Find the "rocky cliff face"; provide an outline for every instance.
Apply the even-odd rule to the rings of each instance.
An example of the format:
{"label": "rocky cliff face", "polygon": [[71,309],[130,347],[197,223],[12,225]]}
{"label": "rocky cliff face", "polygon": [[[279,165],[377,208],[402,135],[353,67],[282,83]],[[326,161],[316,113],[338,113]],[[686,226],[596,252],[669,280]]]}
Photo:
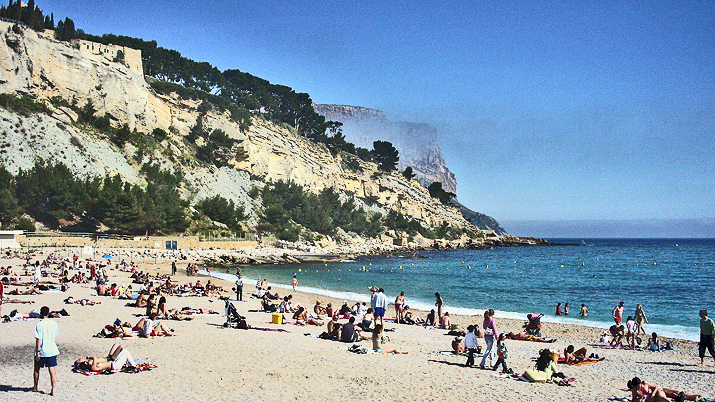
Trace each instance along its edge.
{"label": "rocky cliff face", "polygon": [[[91,100],[100,114],[109,113],[115,126],[127,123],[131,129],[146,132],[162,127],[170,136],[153,148],[140,152],[130,143],[121,148],[108,141],[106,135],[78,122],[76,114],[71,109],[50,107],[50,115],[37,115],[27,118],[0,108],[0,162],[13,173],[30,166],[38,159],[63,162],[76,174],[86,176],[118,174],[128,181],[142,184],[143,180],[138,172],[141,165],[149,160],[171,170],[183,172],[185,179],[181,190],[187,199],[194,201],[217,194],[245,205],[254,222],[259,205],[247,195],[249,188],[273,180],[291,180],[315,192],[329,186],[344,194],[352,194],[359,200],[377,200],[377,205],[369,207],[383,212],[392,209],[431,225],[439,225],[444,222],[457,227],[473,228],[456,207],[443,205],[430,197],[426,189],[416,181],[407,182],[400,174],[376,174],[376,164],[363,162],[360,173],[346,169],[339,156],[335,157],[325,148],[309,141],[289,129],[253,116],[251,128],[244,131],[224,113],[212,109],[202,119],[207,129],[221,129],[236,141],[228,167],[219,168],[196,161],[193,146],[184,139],[199,115],[199,102],[157,93],[151,89],[142,75],[120,63],[110,61],[101,55],[83,54],[75,47],[27,29],[17,34],[8,29],[11,25],[0,21],[0,93],[30,96],[41,101],[58,96],[82,106]],[[432,151],[421,153],[423,161],[432,158],[434,166],[445,166],[433,135],[422,143]],[[429,132],[428,127],[395,125],[397,131],[411,129],[413,133]],[[444,167],[442,183],[455,182],[452,174]],[[407,162],[417,151],[402,151]]]}
{"label": "rocky cliff face", "polygon": [[390,141],[400,153],[399,169],[403,170],[408,166],[412,167],[418,179],[426,186],[434,182],[441,182],[445,190],[456,193],[457,182],[454,175],[447,167],[440,148],[437,142],[437,133],[435,129],[427,124],[392,121],[387,118],[382,111],[353,106],[320,104],[314,106],[317,112],[325,116],[327,120],[339,121],[343,123],[343,131],[347,140],[367,149],[372,149],[372,143],[376,140]]}

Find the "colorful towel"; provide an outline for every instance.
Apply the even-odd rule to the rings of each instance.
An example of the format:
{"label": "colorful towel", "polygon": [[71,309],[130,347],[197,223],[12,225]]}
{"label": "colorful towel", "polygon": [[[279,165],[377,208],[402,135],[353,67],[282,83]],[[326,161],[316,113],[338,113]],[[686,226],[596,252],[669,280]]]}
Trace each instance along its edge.
{"label": "colorful towel", "polygon": [[150,364],[143,362],[138,362],[135,367],[131,367],[125,366],[120,370],[104,370],[100,372],[95,372],[88,370],[75,367],[71,370],[72,372],[82,374],[86,376],[92,376],[101,374],[106,375],[122,372],[125,373],[137,373],[143,371],[149,371],[158,366]]}
{"label": "colorful towel", "polygon": [[572,366],[577,366],[586,365],[599,362],[605,360],[605,357],[601,357],[601,358],[593,360],[586,360],[574,363],[568,364],[570,363],[566,363],[565,359],[562,358],[558,360],[559,365],[560,364],[564,364]]}

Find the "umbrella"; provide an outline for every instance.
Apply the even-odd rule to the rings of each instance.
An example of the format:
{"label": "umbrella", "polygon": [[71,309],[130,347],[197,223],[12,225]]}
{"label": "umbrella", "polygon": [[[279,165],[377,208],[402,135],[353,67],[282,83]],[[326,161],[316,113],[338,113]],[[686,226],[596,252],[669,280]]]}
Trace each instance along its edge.
{"label": "umbrella", "polygon": [[111,259],[113,258],[113,256],[108,254],[106,254],[102,256],[102,258]]}

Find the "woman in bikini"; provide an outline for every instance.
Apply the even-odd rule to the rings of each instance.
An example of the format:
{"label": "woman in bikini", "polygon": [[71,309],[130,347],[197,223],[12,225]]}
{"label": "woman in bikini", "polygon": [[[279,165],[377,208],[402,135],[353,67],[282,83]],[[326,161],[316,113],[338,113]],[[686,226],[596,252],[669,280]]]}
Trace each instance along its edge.
{"label": "woman in bikini", "polygon": [[435,305],[437,308],[437,320],[441,321],[442,315],[442,311],[443,301],[438,291],[435,294],[436,300]]}
{"label": "woman in bikini", "polygon": [[690,400],[694,401],[700,399],[700,395],[691,395],[669,389],[662,388],[641,380],[637,377],[635,377],[627,382],[627,386],[632,394],[632,402],[637,402],[641,401],[650,402],[669,402],[673,399],[677,401]]}
{"label": "woman in bikini", "polygon": [[391,348],[384,348],[382,344],[389,339],[383,338],[383,329],[381,324],[377,324],[373,330],[371,340],[372,338],[373,351],[377,353],[387,353],[402,354],[406,354],[409,352],[404,352],[397,349]]}
{"label": "woman in bikini", "polygon": [[636,307],[635,314],[635,318],[637,325],[635,333],[636,335],[640,333],[641,333],[646,336],[646,333],[644,329],[644,324],[649,322],[648,321],[646,315],[641,304],[638,304]]}
{"label": "woman in bikini", "polygon": [[403,307],[406,303],[406,299],[404,295],[404,291],[402,291],[399,296],[395,299],[396,323],[398,323],[398,324],[402,322],[404,318],[403,313],[404,315]]}
{"label": "woman in bikini", "polygon": [[310,317],[307,316],[307,311],[303,307],[299,307],[297,311],[293,314],[293,319],[296,319],[296,323],[303,326],[308,325],[322,326],[325,323],[319,322]]}

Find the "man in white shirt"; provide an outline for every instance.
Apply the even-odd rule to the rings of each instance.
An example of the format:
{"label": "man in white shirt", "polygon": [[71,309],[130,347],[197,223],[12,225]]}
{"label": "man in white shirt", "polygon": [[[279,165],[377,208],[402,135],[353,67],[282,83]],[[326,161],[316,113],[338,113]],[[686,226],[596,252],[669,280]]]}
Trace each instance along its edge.
{"label": "man in white shirt", "polygon": [[58,326],[56,322],[48,318],[50,310],[48,306],[43,306],[40,311],[40,316],[41,320],[34,327],[35,341],[34,387],[31,390],[37,393],[40,370],[43,367],[47,367],[50,374],[52,387],[51,394],[54,397],[56,389],[56,375],[55,368],[57,364],[56,358],[59,352],[56,342],[56,338],[58,334]]}
{"label": "man in white shirt", "polygon": [[387,298],[384,293],[384,289],[379,288],[378,292],[375,297],[375,323],[379,317],[380,321],[380,325],[384,328],[384,324],[383,320],[387,309]]}
{"label": "man in white shirt", "polygon": [[465,336],[465,346],[468,350],[468,358],[466,364],[467,367],[472,367],[474,364],[474,354],[479,346],[478,341],[476,334],[476,327],[470,324],[467,328],[467,333]]}

